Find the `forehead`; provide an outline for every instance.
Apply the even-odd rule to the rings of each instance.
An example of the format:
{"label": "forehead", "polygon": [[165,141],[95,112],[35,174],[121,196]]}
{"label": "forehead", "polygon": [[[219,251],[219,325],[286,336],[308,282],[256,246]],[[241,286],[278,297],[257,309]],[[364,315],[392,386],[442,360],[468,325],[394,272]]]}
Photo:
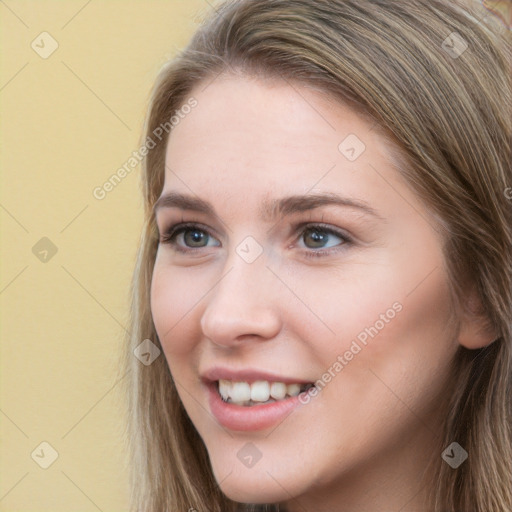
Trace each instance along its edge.
{"label": "forehead", "polygon": [[[269,81],[250,77],[225,75],[218,77],[211,82],[196,87],[191,94],[197,101],[197,106],[174,127],[169,137],[166,153],[166,163],[169,168],[186,170],[187,175],[215,176],[218,184],[223,170],[236,171],[238,178],[247,180],[254,176],[279,179],[291,171],[297,180],[302,174],[325,172],[335,164],[351,170],[360,167],[369,155],[380,161],[387,156],[385,146],[372,125],[343,104],[335,101],[323,94],[300,85],[277,80]],[[351,150],[352,145],[362,158],[351,161],[341,151]],[[177,178],[168,172],[166,178],[174,182]]]}
{"label": "forehead", "polygon": [[[222,75],[209,82],[198,86],[190,95],[196,98],[198,104],[170,134],[168,148],[168,156],[178,155],[184,138],[188,138],[187,151],[194,147],[198,152],[227,150],[234,155],[244,154],[262,158],[270,151],[274,157],[277,149],[282,153],[293,152],[300,158],[309,155],[313,158],[318,158],[317,154],[311,154],[311,148],[318,147],[336,154],[345,131],[363,137],[369,128],[368,123],[347,107],[324,94],[299,84],[244,76]],[[266,152],[260,153],[262,146],[266,147]],[[339,125],[342,118],[344,127]]]}
{"label": "forehead", "polygon": [[[388,140],[369,122],[345,105],[309,88],[283,81],[265,81],[253,78],[225,75],[195,88],[189,95],[197,100],[197,106],[174,127],[169,137],[166,152],[165,182],[161,197],[174,192],[203,199],[216,207],[221,205],[224,215],[240,216],[242,212],[248,219],[268,219],[280,214],[287,205],[282,201],[276,202],[276,198],[301,197],[313,194],[334,194],[372,207],[386,216],[400,214],[398,190],[403,197],[411,196],[407,186],[393,164]],[[417,202],[415,198],[409,197],[408,202]]]}

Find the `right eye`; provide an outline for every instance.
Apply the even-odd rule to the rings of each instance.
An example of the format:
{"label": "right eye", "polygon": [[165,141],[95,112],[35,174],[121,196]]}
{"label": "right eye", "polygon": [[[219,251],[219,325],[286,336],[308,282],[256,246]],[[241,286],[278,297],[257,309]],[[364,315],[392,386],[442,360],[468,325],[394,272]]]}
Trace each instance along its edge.
{"label": "right eye", "polygon": [[[176,250],[185,253],[206,247],[208,247],[207,243],[211,240],[215,240],[209,232],[209,231],[196,224],[190,223],[182,223],[172,225],[160,236],[160,243],[170,245]],[[219,243],[212,245],[217,247],[221,244]]]}

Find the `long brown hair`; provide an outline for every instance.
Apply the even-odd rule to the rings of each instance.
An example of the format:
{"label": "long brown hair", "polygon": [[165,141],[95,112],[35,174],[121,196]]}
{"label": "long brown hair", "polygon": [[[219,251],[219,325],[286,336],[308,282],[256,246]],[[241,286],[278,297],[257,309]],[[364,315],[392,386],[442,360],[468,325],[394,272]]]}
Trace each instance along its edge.
{"label": "long brown hair", "polygon": [[[259,510],[265,508],[234,503],[223,495],[213,477],[205,445],[185,412],[163,354],[147,367],[134,357],[133,350],[146,338],[162,349],[152,320],[149,293],[158,240],[153,207],[163,188],[166,138],[154,136],[190,99],[195,87],[226,71],[272,77],[313,87],[352,107],[394,144],[397,168],[445,227],[445,255],[458,308],[464,307],[468,278],[477,291],[482,311],[497,336],[495,341],[482,349],[469,350],[460,346],[453,364],[454,385],[438,453],[433,454],[431,470],[433,512],[508,512],[512,511],[512,200],[511,150],[512,124],[511,48],[509,34],[485,9],[457,0],[240,0],[223,3],[198,31],[180,55],[165,66],[158,77],[151,98],[142,140],[153,143],[143,163],[142,180],[145,219],[131,290],[130,324],[121,365],[125,373],[127,442],[130,450],[131,511],[144,512]],[[456,471],[441,460],[441,451],[455,440],[471,455]],[[267,505],[265,510],[279,510],[278,505]]]}

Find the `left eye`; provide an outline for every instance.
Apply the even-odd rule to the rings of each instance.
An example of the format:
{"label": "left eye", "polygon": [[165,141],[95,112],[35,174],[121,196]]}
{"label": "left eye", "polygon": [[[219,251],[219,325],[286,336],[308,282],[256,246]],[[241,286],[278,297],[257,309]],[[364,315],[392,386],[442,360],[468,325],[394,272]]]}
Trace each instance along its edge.
{"label": "left eye", "polygon": [[[348,241],[347,237],[330,229],[316,226],[312,226],[302,231],[300,239],[306,241],[310,241],[311,245],[306,245],[307,248],[317,249],[328,248],[338,245],[340,245]],[[336,243],[335,239],[329,246],[329,240],[333,238],[337,239],[342,243]]]}

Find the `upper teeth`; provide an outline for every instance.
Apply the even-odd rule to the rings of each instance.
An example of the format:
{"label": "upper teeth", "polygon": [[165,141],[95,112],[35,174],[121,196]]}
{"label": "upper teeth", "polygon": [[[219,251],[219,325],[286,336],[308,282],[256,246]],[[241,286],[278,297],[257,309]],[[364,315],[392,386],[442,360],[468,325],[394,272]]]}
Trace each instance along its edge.
{"label": "upper teeth", "polygon": [[223,399],[238,403],[248,402],[250,400],[260,402],[265,402],[270,399],[281,400],[287,395],[292,396],[297,396],[303,387],[309,386],[296,383],[291,384],[287,384],[280,382],[256,381],[250,384],[247,382],[237,382],[226,380],[219,380],[219,392]]}

